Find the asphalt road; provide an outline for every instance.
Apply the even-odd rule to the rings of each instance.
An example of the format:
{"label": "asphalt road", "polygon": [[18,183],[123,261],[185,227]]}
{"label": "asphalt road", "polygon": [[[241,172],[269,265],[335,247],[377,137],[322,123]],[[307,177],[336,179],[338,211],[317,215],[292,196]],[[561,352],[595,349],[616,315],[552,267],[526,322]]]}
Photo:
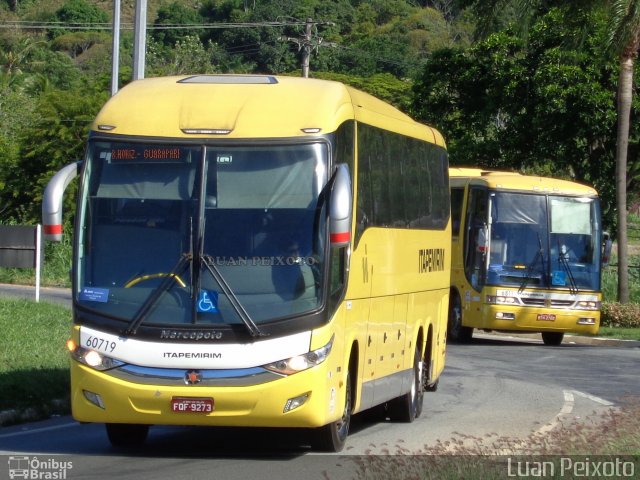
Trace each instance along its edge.
{"label": "asphalt road", "polygon": [[[570,337],[559,347],[544,346],[538,338],[497,336],[477,334],[470,345],[449,345],[446,366],[437,392],[426,394],[423,415],[412,424],[404,424],[356,415],[346,449],[339,455],[319,455],[308,449],[304,432],[261,429],[233,429],[153,426],[144,448],[133,451],[124,451],[111,448],[102,425],[79,424],[69,417],[60,417],[41,422],[10,427],[0,427],[0,479],[8,478],[10,465],[16,466],[16,457],[45,461],[72,462],[64,478],[174,479],[179,478],[207,479],[274,478],[365,478],[365,455],[390,453],[419,454],[445,444],[448,440],[465,438],[475,446],[480,439],[508,437],[507,444],[517,445],[533,432],[545,434],[567,421],[589,422],[599,414],[612,408],[622,408],[628,396],[640,396],[640,342],[626,342],[611,346],[604,343],[584,344],[576,337]],[[51,297],[60,302],[59,292],[53,291]],[[48,462],[40,470],[59,464]],[[44,302],[49,300],[40,292]]]}
{"label": "asphalt road", "polygon": [[[70,305],[71,300],[70,291],[71,290],[63,288],[41,287],[39,293],[39,301]],[[0,296],[4,296],[24,298],[35,300],[36,296],[36,291],[35,287],[31,286],[4,284],[0,284]]]}

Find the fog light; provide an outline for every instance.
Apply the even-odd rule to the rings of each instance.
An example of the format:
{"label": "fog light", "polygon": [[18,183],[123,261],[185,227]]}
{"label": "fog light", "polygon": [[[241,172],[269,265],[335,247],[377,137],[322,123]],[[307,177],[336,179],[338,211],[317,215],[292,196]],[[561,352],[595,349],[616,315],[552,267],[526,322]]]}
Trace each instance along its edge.
{"label": "fog light", "polygon": [[284,414],[295,409],[301,406],[306,402],[310,395],[310,392],[305,393],[305,394],[289,399],[285,404],[283,411]]}
{"label": "fog light", "polygon": [[85,397],[88,401],[102,409],[106,409],[103,401],[100,395],[96,393],[85,390],[83,390],[83,393]]}
{"label": "fog light", "polygon": [[579,319],[577,322],[578,325],[594,325],[596,324],[596,320],[595,318],[585,317],[581,317],[583,318],[579,318]]}
{"label": "fog light", "polygon": [[497,312],[495,316],[497,319],[506,320],[515,320],[515,314],[511,313],[503,312]]}

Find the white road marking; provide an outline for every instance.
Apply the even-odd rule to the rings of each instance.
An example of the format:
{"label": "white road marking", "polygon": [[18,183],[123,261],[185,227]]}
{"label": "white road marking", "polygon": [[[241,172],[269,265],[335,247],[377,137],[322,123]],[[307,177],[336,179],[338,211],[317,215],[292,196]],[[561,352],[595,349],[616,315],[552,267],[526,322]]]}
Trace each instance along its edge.
{"label": "white road marking", "polygon": [[72,427],[80,425],[76,422],[69,423],[46,427],[38,428],[5,434],[0,434],[0,439],[10,438],[20,436],[35,434]]}
{"label": "white road marking", "polygon": [[605,406],[612,406],[615,404],[614,403],[599,397],[586,393],[575,390],[573,390],[572,393],[579,396],[586,398],[596,403],[598,403]]}
{"label": "white road marking", "polygon": [[537,430],[533,435],[535,436],[539,435],[543,435],[549,432],[559,425],[563,416],[571,414],[575,405],[575,398],[572,391],[563,390],[564,402],[558,414],[548,423]]}

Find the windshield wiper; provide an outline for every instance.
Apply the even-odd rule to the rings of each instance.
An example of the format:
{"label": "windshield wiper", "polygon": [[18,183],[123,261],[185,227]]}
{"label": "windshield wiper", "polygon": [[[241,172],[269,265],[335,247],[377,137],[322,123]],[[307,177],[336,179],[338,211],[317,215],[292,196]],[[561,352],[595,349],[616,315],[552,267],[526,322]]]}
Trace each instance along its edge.
{"label": "windshield wiper", "polygon": [[559,255],[558,259],[563,268],[567,274],[570,284],[570,293],[575,294],[579,293],[578,285],[574,277],[570,266],[567,259],[568,255],[565,245],[561,246],[558,240],[558,247]]}
{"label": "windshield wiper", "polygon": [[216,266],[212,257],[207,255],[201,255],[202,263],[203,263],[219,285],[223,292],[226,296],[234,310],[246,326],[249,332],[252,337],[261,337],[269,335],[262,332],[252,319],[222,275]]}
{"label": "windshield wiper", "polygon": [[538,239],[539,248],[533,260],[528,266],[527,271],[523,280],[523,281],[519,287],[518,293],[522,293],[525,289],[531,279],[531,275],[536,264],[539,258],[542,266],[542,271],[545,272],[544,257],[544,251],[540,237],[539,233],[536,231]]}
{"label": "windshield wiper", "polygon": [[164,277],[160,284],[150,294],[131,320],[123,332],[124,336],[132,335],[136,333],[138,328],[142,323],[150,310],[156,303],[162,294],[170,289],[176,283],[176,279],[187,267],[192,262],[193,256],[191,253],[183,253],[174,268],[167,274]]}

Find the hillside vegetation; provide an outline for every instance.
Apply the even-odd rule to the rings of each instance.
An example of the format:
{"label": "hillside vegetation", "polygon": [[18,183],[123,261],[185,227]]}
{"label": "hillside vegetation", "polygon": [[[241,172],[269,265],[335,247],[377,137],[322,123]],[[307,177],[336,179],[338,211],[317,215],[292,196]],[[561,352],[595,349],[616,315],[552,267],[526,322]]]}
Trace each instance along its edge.
{"label": "hillside vegetation", "polygon": [[[301,47],[307,41],[311,49],[310,76],[340,80],[389,101],[418,120],[437,126],[446,137],[452,165],[475,165],[569,178],[595,186],[602,196],[606,227],[615,232],[614,195],[617,59],[605,54],[606,15],[594,7],[580,26],[564,8],[551,8],[560,2],[548,2],[526,21],[526,34],[521,28],[523,20],[513,14],[518,0],[506,1],[489,26],[479,22],[483,2],[468,0],[203,0],[149,2],[145,77],[185,73],[260,73],[300,75]],[[0,223],[33,223],[39,219],[42,190],[53,173],[63,166],[82,157],[88,126],[110,93],[112,2],[103,0],[0,0]],[[124,0],[122,6],[119,86],[131,80],[134,0]],[[637,187],[639,122],[631,121],[629,161],[629,191],[633,197]],[[75,188],[72,183],[65,212],[71,212]],[[309,37],[305,38],[307,18],[311,20]]]}

